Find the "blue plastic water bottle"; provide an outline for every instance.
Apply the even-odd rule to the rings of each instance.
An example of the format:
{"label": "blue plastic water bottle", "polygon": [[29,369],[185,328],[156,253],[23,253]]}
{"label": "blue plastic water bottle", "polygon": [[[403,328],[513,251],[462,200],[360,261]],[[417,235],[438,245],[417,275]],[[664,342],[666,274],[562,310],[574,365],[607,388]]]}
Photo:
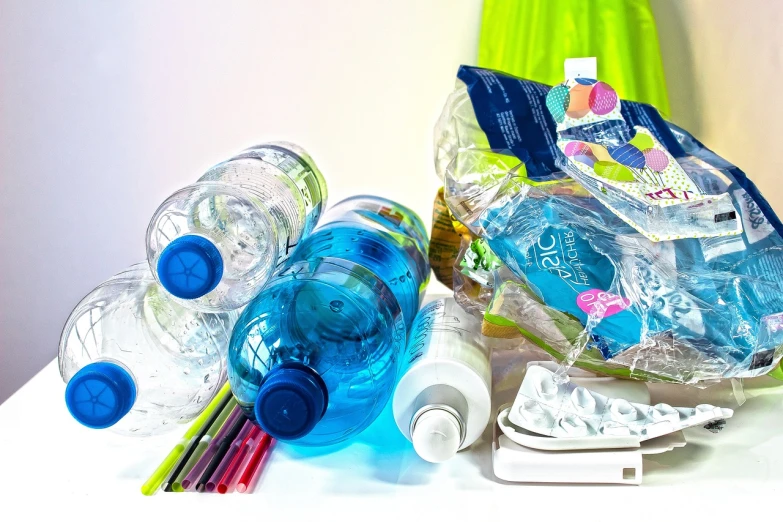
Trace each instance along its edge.
{"label": "blue plastic water bottle", "polygon": [[403,312],[406,328],[409,329],[419,308],[422,295],[429,280],[430,270],[428,258],[428,236],[422,220],[411,210],[395,202],[375,196],[360,195],[346,199],[338,203],[327,212],[311,236],[302,242],[292,256],[294,262],[321,257],[333,257],[346,259],[365,267],[381,279],[390,289],[397,299]]}
{"label": "blue plastic water bottle", "polygon": [[390,201],[378,198],[362,196],[343,201],[327,212],[322,223],[297,251],[291,265],[272,279],[264,291],[249,304],[237,322],[229,347],[229,377],[234,395],[247,414],[263,429],[275,438],[306,446],[321,446],[337,443],[361,432],[379,415],[390,396],[397,378],[400,355],[405,346],[407,325],[411,323],[429,275],[426,251],[428,243],[423,224],[413,212]]}

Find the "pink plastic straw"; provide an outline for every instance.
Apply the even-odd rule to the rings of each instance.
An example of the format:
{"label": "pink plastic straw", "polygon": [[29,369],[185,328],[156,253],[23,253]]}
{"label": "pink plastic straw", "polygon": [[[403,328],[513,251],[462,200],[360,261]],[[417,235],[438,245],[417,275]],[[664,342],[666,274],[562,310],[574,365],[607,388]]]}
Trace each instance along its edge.
{"label": "pink plastic straw", "polygon": [[212,458],[217,449],[218,442],[223,439],[236,421],[239,416],[243,415],[241,408],[237,406],[228,417],[219,431],[213,439],[209,443],[209,445],[201,457],[191,470],[181,482],[182,487],[185,491],[197,483],[206,467]]}
{"label": "pink plastic straw", "polygon": [[237,484],[236,489],[239,493],[243,493],[251,491],[251,486],[254,485],[267,460],[265,457],[272,452],[270,450],[275,441],[269,434],[264,433],[258,442]]}
{"label": "pink plastic straw", "polygon": [[250,420],[246,420],[242,428],[235,438],[231,443],[230,447],[221,460],[217,467],[209,478],[205,485],[206,492],[211,492],[215,490],[220,480],[223,476],[234,457],[238,452],[243,442],[253,428],[253,424]]}
{"label": "pink plastic straw", "polygon": [[241,446],[234,456],[220,480],[217,486],[218,493],[223,494],[227,493],[232,485],[237,475],[240,466],[245,459],[249,451],[256,443],[261,434],[261,430],[257,426],[253,425],[252,429],[242,442]]}

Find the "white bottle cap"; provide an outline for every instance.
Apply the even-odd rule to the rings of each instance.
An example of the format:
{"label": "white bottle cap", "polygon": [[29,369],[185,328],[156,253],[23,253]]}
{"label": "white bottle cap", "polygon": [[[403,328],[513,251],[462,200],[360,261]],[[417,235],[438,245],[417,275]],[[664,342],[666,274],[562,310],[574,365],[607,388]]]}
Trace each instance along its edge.
{"label": "white bottle cap", "polygon": [[437,408],[424,412],[416,421],[411,434],[414,448],[418,455],[425,460],[434,463],[444,462],[454,456],[459,448],[462,438],[460,425],[454,415],[445,410]]}

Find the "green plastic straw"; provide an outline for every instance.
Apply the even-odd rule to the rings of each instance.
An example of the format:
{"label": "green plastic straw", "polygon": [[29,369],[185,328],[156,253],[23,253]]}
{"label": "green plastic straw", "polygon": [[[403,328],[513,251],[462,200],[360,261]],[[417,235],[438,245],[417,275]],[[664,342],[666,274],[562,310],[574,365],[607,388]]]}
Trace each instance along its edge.
{"label": "green plastic straw", "polygon": [[161,463],[148,479],[141,487],[141,492],[148,496],[152,495],[158,490],[168,474],[174,467],[187,446],[198,433],[203,426],[210,418],[218,406],[222,404],[224,399],[230,392],[229,384],[225,383],[214,399],[197,418],[193,422],[182,438]]}
{"label": "green plastic straw", "polygon": [[183,492],[182,481],[196,464],[220,429],[237,406],[236,398],[232,397],[228,402],[221,412],[220,415],[201,439],[185,465],[177,475],[171,484],[171,490],[175,492]]}

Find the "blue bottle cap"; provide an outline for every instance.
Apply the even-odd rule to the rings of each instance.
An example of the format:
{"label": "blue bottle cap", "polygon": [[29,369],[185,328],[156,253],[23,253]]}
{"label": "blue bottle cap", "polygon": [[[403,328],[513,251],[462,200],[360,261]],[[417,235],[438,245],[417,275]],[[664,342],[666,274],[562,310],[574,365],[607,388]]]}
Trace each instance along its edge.
{"label": "blue bottle cap", "polygon": [[171,294],[182,299],[195,299],[207,294],[217,286],[221,279],[223,272],[223,261],[219,251],[213,243],[207,239],[197,235],[185,235],[175,239],[166,246],[159,257],[157,265],[158,278],[162,286]]}
{"label": "blue bottle cap", "polygon": [[286,363],[272,369],[266,376],[260,387],[254,410],[257,422],[264,431],[279,440],[295,440],[303,437],[309,433],[323,417],[328,403],[328,393],[322,378],[312,369],[300,363]]}
{"label": "blue bottle cap", "polygon": [[85,366],[76,373],[69,381],[66,388],[65,397],[67,407],[72,416],[79,422],[85,426],[96,429],[107,428],[115,424],[130,411],[136,399],[136,386],[130,374],[123,368],[116,364],[108,362],[95,362]]}

